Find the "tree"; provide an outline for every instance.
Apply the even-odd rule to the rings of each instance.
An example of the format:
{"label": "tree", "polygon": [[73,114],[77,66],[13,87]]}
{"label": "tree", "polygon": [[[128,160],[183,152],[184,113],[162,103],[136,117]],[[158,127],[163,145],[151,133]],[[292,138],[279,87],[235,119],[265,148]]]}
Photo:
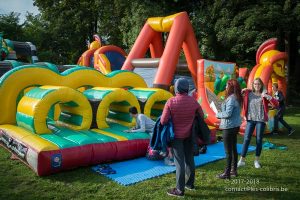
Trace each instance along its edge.
{"label": "tree", "polygon": [[94,0],[79,1],[73,0],[63,0],[59,1],[43,0],[35,0],[35,5],[39,7],[42,17],[48,24],[49,39],[51,40],[50,48],[55,49],[56,55],[55,61],[59,64],[75,63],[79,57],[86,48],[86,40],[91,37],[97,30],[97,23],[98,9],[94,6],[96,1]]}
{"label": "tree", "polygon": [[[22,23],[20,26],[20,14],[13,12],[10,13],[6,15],[0,14],[0,32],[3,32],[3,38],[4,38],[12,40],[21,41],[25,38],[23,36]],[[17,33],[19,34],[16,34]]]}
{"label": "tree", "polygon": [[[206,58],[227,61],[237,62],[239,66],[247,66],[251,68],[255,63],[255,54],[260,44],[271,37],[275,37],[279,38],[279,47],[281,51],[288,51],[289,59],[288,71],[293,73],[299,69],[299,46],[300,42],[299,35],[300,30],[299,25],[300,7],[299,2],[290,0],[262,0],[258,1],[248,0],[209,1],[205,0],[199,7],[195,7],[191,13],[191,17],[199,43],[202,55]],[[296,77],[300,76],[299,72],[297,73]],[[290,76],[287,77],[289,81]]]}

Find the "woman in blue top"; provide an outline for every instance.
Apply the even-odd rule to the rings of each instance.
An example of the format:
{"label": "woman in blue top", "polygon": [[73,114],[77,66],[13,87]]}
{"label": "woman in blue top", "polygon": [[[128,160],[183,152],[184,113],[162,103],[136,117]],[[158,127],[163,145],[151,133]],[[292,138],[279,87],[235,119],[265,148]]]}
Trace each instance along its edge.
{"label": "woman in blue top", "polygon": [[237,176],[237,162],[238,158],[237,153],[237,136],[241,123],[241,115],[240,117],[242,101],[241,90],[239,84],[236,80],[231,79],[227,82],[226,89],[226,95],[225,102],[222,103],[222,111],[216,114],[217,118],[221,119],[219,128],[222,129],[225,152],[226,152],[227,164],[224,172],[216,177],[224,179],[230,179],[230,176]]}

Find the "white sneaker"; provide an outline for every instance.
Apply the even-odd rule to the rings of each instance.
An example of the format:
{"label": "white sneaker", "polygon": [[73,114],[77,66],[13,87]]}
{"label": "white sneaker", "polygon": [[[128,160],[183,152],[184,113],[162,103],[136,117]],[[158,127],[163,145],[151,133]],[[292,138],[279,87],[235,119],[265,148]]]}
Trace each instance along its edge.
{"label": "white sneaker", "polygon": [[261,168],[261,166],[258,160],[255,160],[254,163],[255,168]]}
{"label": "white sneaker", "polygon": [[246,165],[245,162],[246,161],[244,161],[241,159],[240,159],[237,165],[237,167],[241,167]]}

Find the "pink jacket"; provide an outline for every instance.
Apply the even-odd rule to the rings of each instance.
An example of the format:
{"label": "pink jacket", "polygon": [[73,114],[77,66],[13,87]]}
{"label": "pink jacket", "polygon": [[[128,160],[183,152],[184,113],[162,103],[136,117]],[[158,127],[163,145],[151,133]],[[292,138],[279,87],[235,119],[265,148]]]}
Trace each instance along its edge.
{"label": "pink jacket", "polygon": [[186,94],[176,94],[176,96],[168,100],[164,108],[161,118],[161,124],[163,125],[167,123],[170,117],[171,119],[174,127],[175,137],[177,140],[178,138],[183,139],[189,137],[191,133],[192,126],[196,112],[197,112],[203,117],[204,115],[202,110],[199,104],[193,97],[189,96]]}

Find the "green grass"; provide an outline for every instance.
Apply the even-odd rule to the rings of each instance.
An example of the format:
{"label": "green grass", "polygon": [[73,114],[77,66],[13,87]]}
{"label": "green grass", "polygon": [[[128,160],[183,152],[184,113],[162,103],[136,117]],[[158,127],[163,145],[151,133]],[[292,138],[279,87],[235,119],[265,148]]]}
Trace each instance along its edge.
{"label": "green grass", "polygon": [[[253,153],[248,154],[246,167],[239,169],[239,177],[226,181],[215,178],[218,173],[222,172],[225,164],[225,159],[196,168],[196,191],[186,191],[185,199],[300,199],[300,194],[299,190],[300,186],[300,145],[299,141],[300,135],[300,107],[290,107],[285,118],[297,130],[290,138],[286,135],[266,136],[264,140],[267,140],[276,145],[286,145],[289,150],[264,150],[261,157],[262,169],[256,169],[253,167],[254,155]],[[162,176],[138,183],[131,186],[122,186],[100,175],[95,174],[90,167],[80,168],[45,177],[39,177],[29,168],[19,161],[9,159],[10,153],[3,148],[0,148],[0,199],[14,199],[18,200],[49,199],[152,199],[175,199],[166,195],[166,190],[175,186],[175,174],[173,173]],[[248,188],[252,189],[265,190],[269,189],[284,188],[289,191],[285,192],[281,191],[279,192],[273,191],[271,192],[263,191],[231,192],[225,191],[231,188],[240,189]],[[242,136],[238,136],[239,143],[242,143]],[[255,140],[253,137],[251,143],[255,146]]]}

